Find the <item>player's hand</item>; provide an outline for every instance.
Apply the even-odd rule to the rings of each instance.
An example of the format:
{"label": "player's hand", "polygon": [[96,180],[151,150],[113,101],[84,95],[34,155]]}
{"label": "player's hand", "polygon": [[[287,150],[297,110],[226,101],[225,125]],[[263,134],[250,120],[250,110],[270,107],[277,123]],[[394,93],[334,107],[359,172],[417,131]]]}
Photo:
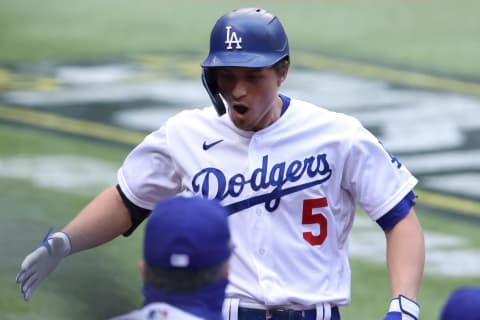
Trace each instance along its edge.
{"label": "player's hand", "polygon": [[71,247],[70,241],[67,235],[62,232],[58,232],[51,234],[51,229],[50,229],[39,247],[29,254],[23,261],[19,272],[16,278],[16,282],[20,284],[20,290],[23,295],[25,302],[29,299],[33,291],[46,276],[54,270],[62,259],[70,253]]}
{"label": "player's hand", "polygon": [[414,301],[400,294],[398,297],[392,299],[390,305],[389,310],[384,319],[385,320],[418,320],[420,311],[420,306]]}

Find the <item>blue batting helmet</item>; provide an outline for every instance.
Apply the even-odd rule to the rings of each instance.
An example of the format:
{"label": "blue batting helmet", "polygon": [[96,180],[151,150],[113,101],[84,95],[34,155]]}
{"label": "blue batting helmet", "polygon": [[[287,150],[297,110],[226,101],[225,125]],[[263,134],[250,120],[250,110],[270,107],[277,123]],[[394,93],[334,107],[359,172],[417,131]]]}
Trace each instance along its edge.
{"label": "blue batting helmet", "polygon": [[228,214],[225,208],[215,201],[197,197],[174,196],[161,201],[154,208],[145,228],[144,245],[144,258],[148,265],[163,268],[206,268],[223,263],[230,257],[232,249],[230,232],[228,222]]}
{"label": "blue batting helmet", "polygon": [[470,287],[466,286],[464,287],[460,287],[451,292],[451,293],[444,305],[440,316],[440,320],[478,320],[480,317],[480,287]]}
{"label": "blue batting helmet", "polygon": [[227,13],[219,18],[212,30],[210,38],[210,49],[207,57],[202,64],[202,81],[219,115],[225,114],[226,109],[218,89],[215,76],[213,72],[209,71],[209,68],[224,67],[246,67],[257,68],[268,67],[289,56],[289,50],[288,39],[283,27],[277,17],[271,13],[263,9],[257,8],[240,8]]}

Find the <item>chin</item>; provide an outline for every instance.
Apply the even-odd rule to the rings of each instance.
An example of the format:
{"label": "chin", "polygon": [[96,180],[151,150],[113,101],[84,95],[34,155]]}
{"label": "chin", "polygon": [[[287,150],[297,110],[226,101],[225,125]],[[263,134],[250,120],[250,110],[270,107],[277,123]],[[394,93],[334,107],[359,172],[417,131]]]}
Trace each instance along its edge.
{"label": "chin", "polygon": [[236,127],[242,130],[249,131],[254,131],[250,125],[241,119],[235,118],[236,117],[231,117],[232,122],[233,122]]}

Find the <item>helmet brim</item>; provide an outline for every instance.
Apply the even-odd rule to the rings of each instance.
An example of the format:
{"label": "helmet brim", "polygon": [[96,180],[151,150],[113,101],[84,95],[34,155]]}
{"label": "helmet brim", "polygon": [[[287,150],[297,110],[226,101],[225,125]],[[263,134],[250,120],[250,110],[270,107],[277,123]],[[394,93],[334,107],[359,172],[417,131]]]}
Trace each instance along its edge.
{"label": "helmet brim", "polygon": [[263,52],[259,53],[253,52],[242,52],[237,51],[233,52],[221,52],[216,54],[212,54],[207,57],[204,61],[201,66],[205,68],[224,67],[243,67],[256,68],[269,67],[282,59],[286,56],[284,52],[280,53],[270,53],[267,55]]}

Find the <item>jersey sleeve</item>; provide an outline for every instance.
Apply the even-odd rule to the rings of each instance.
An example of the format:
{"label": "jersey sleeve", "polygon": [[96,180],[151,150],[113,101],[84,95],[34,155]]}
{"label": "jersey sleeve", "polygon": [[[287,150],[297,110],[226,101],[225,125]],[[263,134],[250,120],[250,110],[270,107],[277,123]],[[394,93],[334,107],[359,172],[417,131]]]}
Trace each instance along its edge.
{"label": "jersey sleeve", "polygon": [[413,191],[410,191],[400,202],[396,204],[394,208],[393,208],[379,219],[375,222],[385,231],[389,230],[401,220],[407,216],[411,209],[415,204],[415,200],[416,196]]}
{"label": "jersey sleeve", "polygon": [[170,156],[169,147],[166,135],[166,128],[164,127],[150,134],[138,145],[131,151],[125,159],[117,174],[118,184],[126,197],[134,204],[145,209],[152,210],[158,201],[165,197],[171,196],[179,192],[181,187],[180,178],[175,163]]}
{"label": "jersey sleeve", "polygon": [[399,203],[414,187],[418,181],[400,161],[385,149],[381,141],[380,141],[356,120],[350,135],[350,144],[347,149],[347,153],[344,174],[342,178],[342,188],[348,190],[355,200],[360,206],[373,220],[377,220],[387,213]]}

